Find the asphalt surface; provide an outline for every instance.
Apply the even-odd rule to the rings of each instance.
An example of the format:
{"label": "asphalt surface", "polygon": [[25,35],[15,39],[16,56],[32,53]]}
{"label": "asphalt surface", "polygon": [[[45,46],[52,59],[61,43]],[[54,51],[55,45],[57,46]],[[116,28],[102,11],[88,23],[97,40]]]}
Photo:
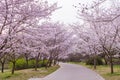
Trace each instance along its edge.
{"label": "asphalt surface", "polygon": [[49,75],[44,78],[32,78],[28,80],[106,80],[104,79],[100,76],[100,75],[93,71],[89,69],[79,65],[73,64],[64,63],[60,63],[60,68],[56,71]]}

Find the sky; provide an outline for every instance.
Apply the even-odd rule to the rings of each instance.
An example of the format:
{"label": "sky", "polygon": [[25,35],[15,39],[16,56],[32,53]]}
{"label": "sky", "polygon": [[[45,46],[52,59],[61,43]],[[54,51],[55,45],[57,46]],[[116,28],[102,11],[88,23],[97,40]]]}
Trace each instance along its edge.
{"label": "sky", "polygon": [[77,20],[81,21],[77,18],[77,9],[74,9],[76,8],[72,5],[78,5],[78,3],[87,4],[91,4],[91,2],[95,1],[93,0],[48,0],[48,3],[51,3],[49,4],[57,2],[58,3],[58,7],[63,7],[59,9],[54,12],[53,13],[51,17],[52,19],[52,21],[60,21],[66,23],[64,24],[69,24],[79,21]]}
{"label": "sky", "polygon": [[53,13],[51,17],[53,21],[60,21],[65,23],[66,24],[72,23],[78,21],[77,17],[76,19],[77,13],[75,7],[73,5],[77,4],[79,2],[84,2],[87,0],[48,0],[49,3],[52,3],[57,2],[58,3],[58,7],[61,6],[59,7],[63,7],[59,9],[54,12]]}

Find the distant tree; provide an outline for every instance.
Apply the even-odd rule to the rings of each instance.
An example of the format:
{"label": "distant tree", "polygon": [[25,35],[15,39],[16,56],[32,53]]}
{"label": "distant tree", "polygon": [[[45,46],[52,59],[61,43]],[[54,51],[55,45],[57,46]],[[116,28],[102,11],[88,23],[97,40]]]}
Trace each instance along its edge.
{"label": "distant tree", "polygon": [[48,66],[51,66],[53,62],[54,66],[56,64],[58,59],[60,55],[65,53],[66,50],[67,52],[67,48],[68,50],[70,43],[69,45],[69,41],[71,37],[70,33],[66,30],[64,28],[65,25],[57,22],[58,23],[53,23],[47,22],[43,23],[39,29],[40,31],[38,32],[43,34],[42,41],[46,46],[48,50]]}

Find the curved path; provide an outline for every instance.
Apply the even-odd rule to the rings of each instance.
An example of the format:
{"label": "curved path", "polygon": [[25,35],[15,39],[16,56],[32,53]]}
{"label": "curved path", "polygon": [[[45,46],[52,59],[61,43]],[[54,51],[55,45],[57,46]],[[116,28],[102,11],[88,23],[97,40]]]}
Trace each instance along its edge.
{"label": "curved path", "polygon": [[64,63],[60,63],[60,68],[56,71],[49,75],[44,78],[32,78],[28,80],[104,80],[100,75],[93,71],[89,69],[79,65],[73,64]]}

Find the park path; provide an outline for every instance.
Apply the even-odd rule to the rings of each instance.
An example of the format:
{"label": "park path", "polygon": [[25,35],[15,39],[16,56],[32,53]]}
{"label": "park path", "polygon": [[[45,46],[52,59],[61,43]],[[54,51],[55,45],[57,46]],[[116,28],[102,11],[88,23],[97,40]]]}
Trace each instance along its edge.
{"label": "park path", "polygon": [[60,63],[60,68],[56,71],[49,75],[44,78],[32,78],[28,80],[106,80],[104,79],[100,76],[100,75],[93,71],[89,69],[79,65],[66,63]]}

